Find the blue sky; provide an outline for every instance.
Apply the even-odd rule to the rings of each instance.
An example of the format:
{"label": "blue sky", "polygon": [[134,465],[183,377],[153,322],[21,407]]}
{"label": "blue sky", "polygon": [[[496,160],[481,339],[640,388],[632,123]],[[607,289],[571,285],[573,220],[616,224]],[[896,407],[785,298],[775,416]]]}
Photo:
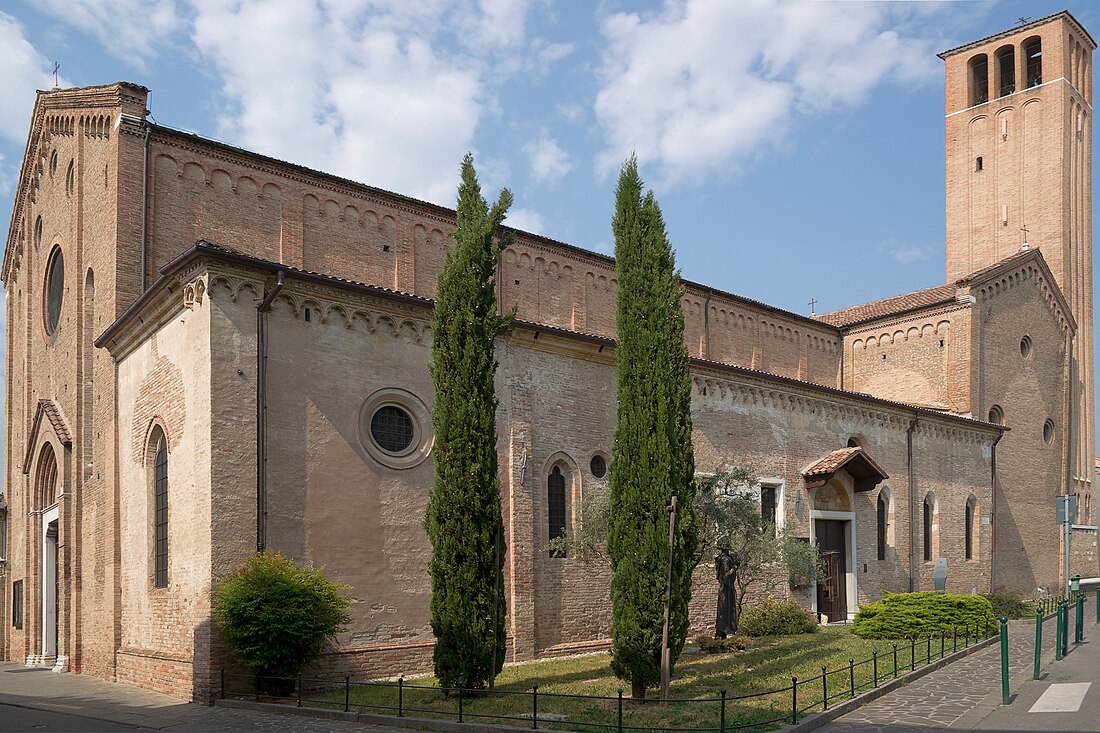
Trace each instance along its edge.
{"label": "blue sky", "polygon": [[0,218],[8,222],[35,89],[53,86],[53,61],[59,62],[62,87],[126,80],[149,86],[154,120],[278,157],[451,206],[462,154],[472,149],[487,195],[506,185],[516,194],[511,225],[610,254],[612,195],[617,167],[632,149],[662,205],[684,277],[806,314],[812,297],[819,312],[940,283],[944,280],[943,66],[934,53],[1067,7],[1093,33],[1100,33],[1100,5],[1081,0],[1009,2],[780,2],[776,0],[668,0],[664,2],[497,0],[3,0],[0,8]]}

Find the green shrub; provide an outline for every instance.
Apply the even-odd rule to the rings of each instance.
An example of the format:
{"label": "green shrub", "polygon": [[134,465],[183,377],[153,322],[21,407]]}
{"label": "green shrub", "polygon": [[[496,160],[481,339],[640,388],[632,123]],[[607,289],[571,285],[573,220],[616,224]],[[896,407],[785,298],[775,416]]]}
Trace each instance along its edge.
{"label": "green shrub", "polygon": [[884,639],[906,639],[938,634],[942,631],[950,632],[956,626],[962,633],[964,625],[969,625],[972,633],[977,624],[982,624],[993,617],[993,607],[989,600],[979,595],[947,594],[928,591],[896,594],[887,592],[880,601],[862,606],[857,614],[852,627],[853,633],[863,638]]}
{"label": "green shrub", "polygon": [[255,674],[288,677],[296,674],[321,653],[327,640],[333,638],[349,621],[350,601],[338,592],[350,587],[331,582],[323,576],[322,571],[300,568],[282,554],[253,556],[235,573],[217,586],[213,594],[213,616],[220,627],[235,657]]}
{"label": "green shrub", "polygon": [[765,599],[745,609],[740,619],[739,631],[751,637],[778,635],[790,635],[816,632],[818,627],[817,621],[812,613],[803,609],[794,599],[780,602],[769,599]]}
{"label": "green shrub", "polygon": [[1034,616],[1037,605],[1035,601],[1027,599],[1019,592],[1010,591],[982,595],[992,604],[994,616],[998,618],[1005,616],[1011,619],[1016,619]]}
{"label": "green shrub", "polygon": [[752,640],[749,636],[743,635],[735,634],[730,635],[723,639],[719,639],[710,637],[700,637],[696,639],[696,643],[703,652],[708,653],[722,653],[736,651],[742,651],[748,648],[752,645]]}

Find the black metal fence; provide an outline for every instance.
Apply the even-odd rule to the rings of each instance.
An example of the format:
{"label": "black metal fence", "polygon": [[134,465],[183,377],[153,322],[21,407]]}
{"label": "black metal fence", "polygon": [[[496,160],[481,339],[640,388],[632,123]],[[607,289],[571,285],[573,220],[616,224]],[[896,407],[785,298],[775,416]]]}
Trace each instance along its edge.
{"label": "black metal fence", "polygon": [[793,677],[787,687],[732,696],[724,689],[708,697],[636,700],[625,696],[620,688],[615,696],[585,695],[541,691],[537,685],[525,690],[448,688],[414,684],[404,681],[357,681],[345,676],[341,679],[309,677],[284,678],[243,675],[221,671],[220,697],[282,703],[303,707],[468,721],[505,721],[527,724],[533,729],[644,731],[715,731],[762,730],[798,720],[881,685],[998,634],[999,623],[991,617],[979,622],[874,650],[871,657],[831,670],[823,666],[820,673],[808,678]]}

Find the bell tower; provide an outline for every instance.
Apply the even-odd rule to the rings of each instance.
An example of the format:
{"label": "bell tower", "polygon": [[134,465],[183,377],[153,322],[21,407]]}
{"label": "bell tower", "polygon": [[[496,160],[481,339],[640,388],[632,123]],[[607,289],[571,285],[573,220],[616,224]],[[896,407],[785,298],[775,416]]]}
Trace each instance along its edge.
{"label": "bell tower", "polygon": [[1040,249],[1072,310],[1077,325],[1072,364],[1071,444],[1074,491],[1091,484],[1096,453],[1093,375],[1092,201],[1091,168],[1092,55],[1097,43],[1067,10],[941,53],[946,69],[946,275],[949,283],[1019,252],[1025,245]]}

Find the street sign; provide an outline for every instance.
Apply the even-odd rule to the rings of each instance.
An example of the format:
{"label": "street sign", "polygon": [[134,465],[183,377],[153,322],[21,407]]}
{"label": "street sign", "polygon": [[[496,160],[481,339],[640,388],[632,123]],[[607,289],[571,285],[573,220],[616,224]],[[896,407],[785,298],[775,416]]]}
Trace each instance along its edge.
{"label": "street sign", "polygon": [[1077,495],[1070,494],[1056,497],[1056,524],[1072,524],[1076,517],[1077,509]]}

